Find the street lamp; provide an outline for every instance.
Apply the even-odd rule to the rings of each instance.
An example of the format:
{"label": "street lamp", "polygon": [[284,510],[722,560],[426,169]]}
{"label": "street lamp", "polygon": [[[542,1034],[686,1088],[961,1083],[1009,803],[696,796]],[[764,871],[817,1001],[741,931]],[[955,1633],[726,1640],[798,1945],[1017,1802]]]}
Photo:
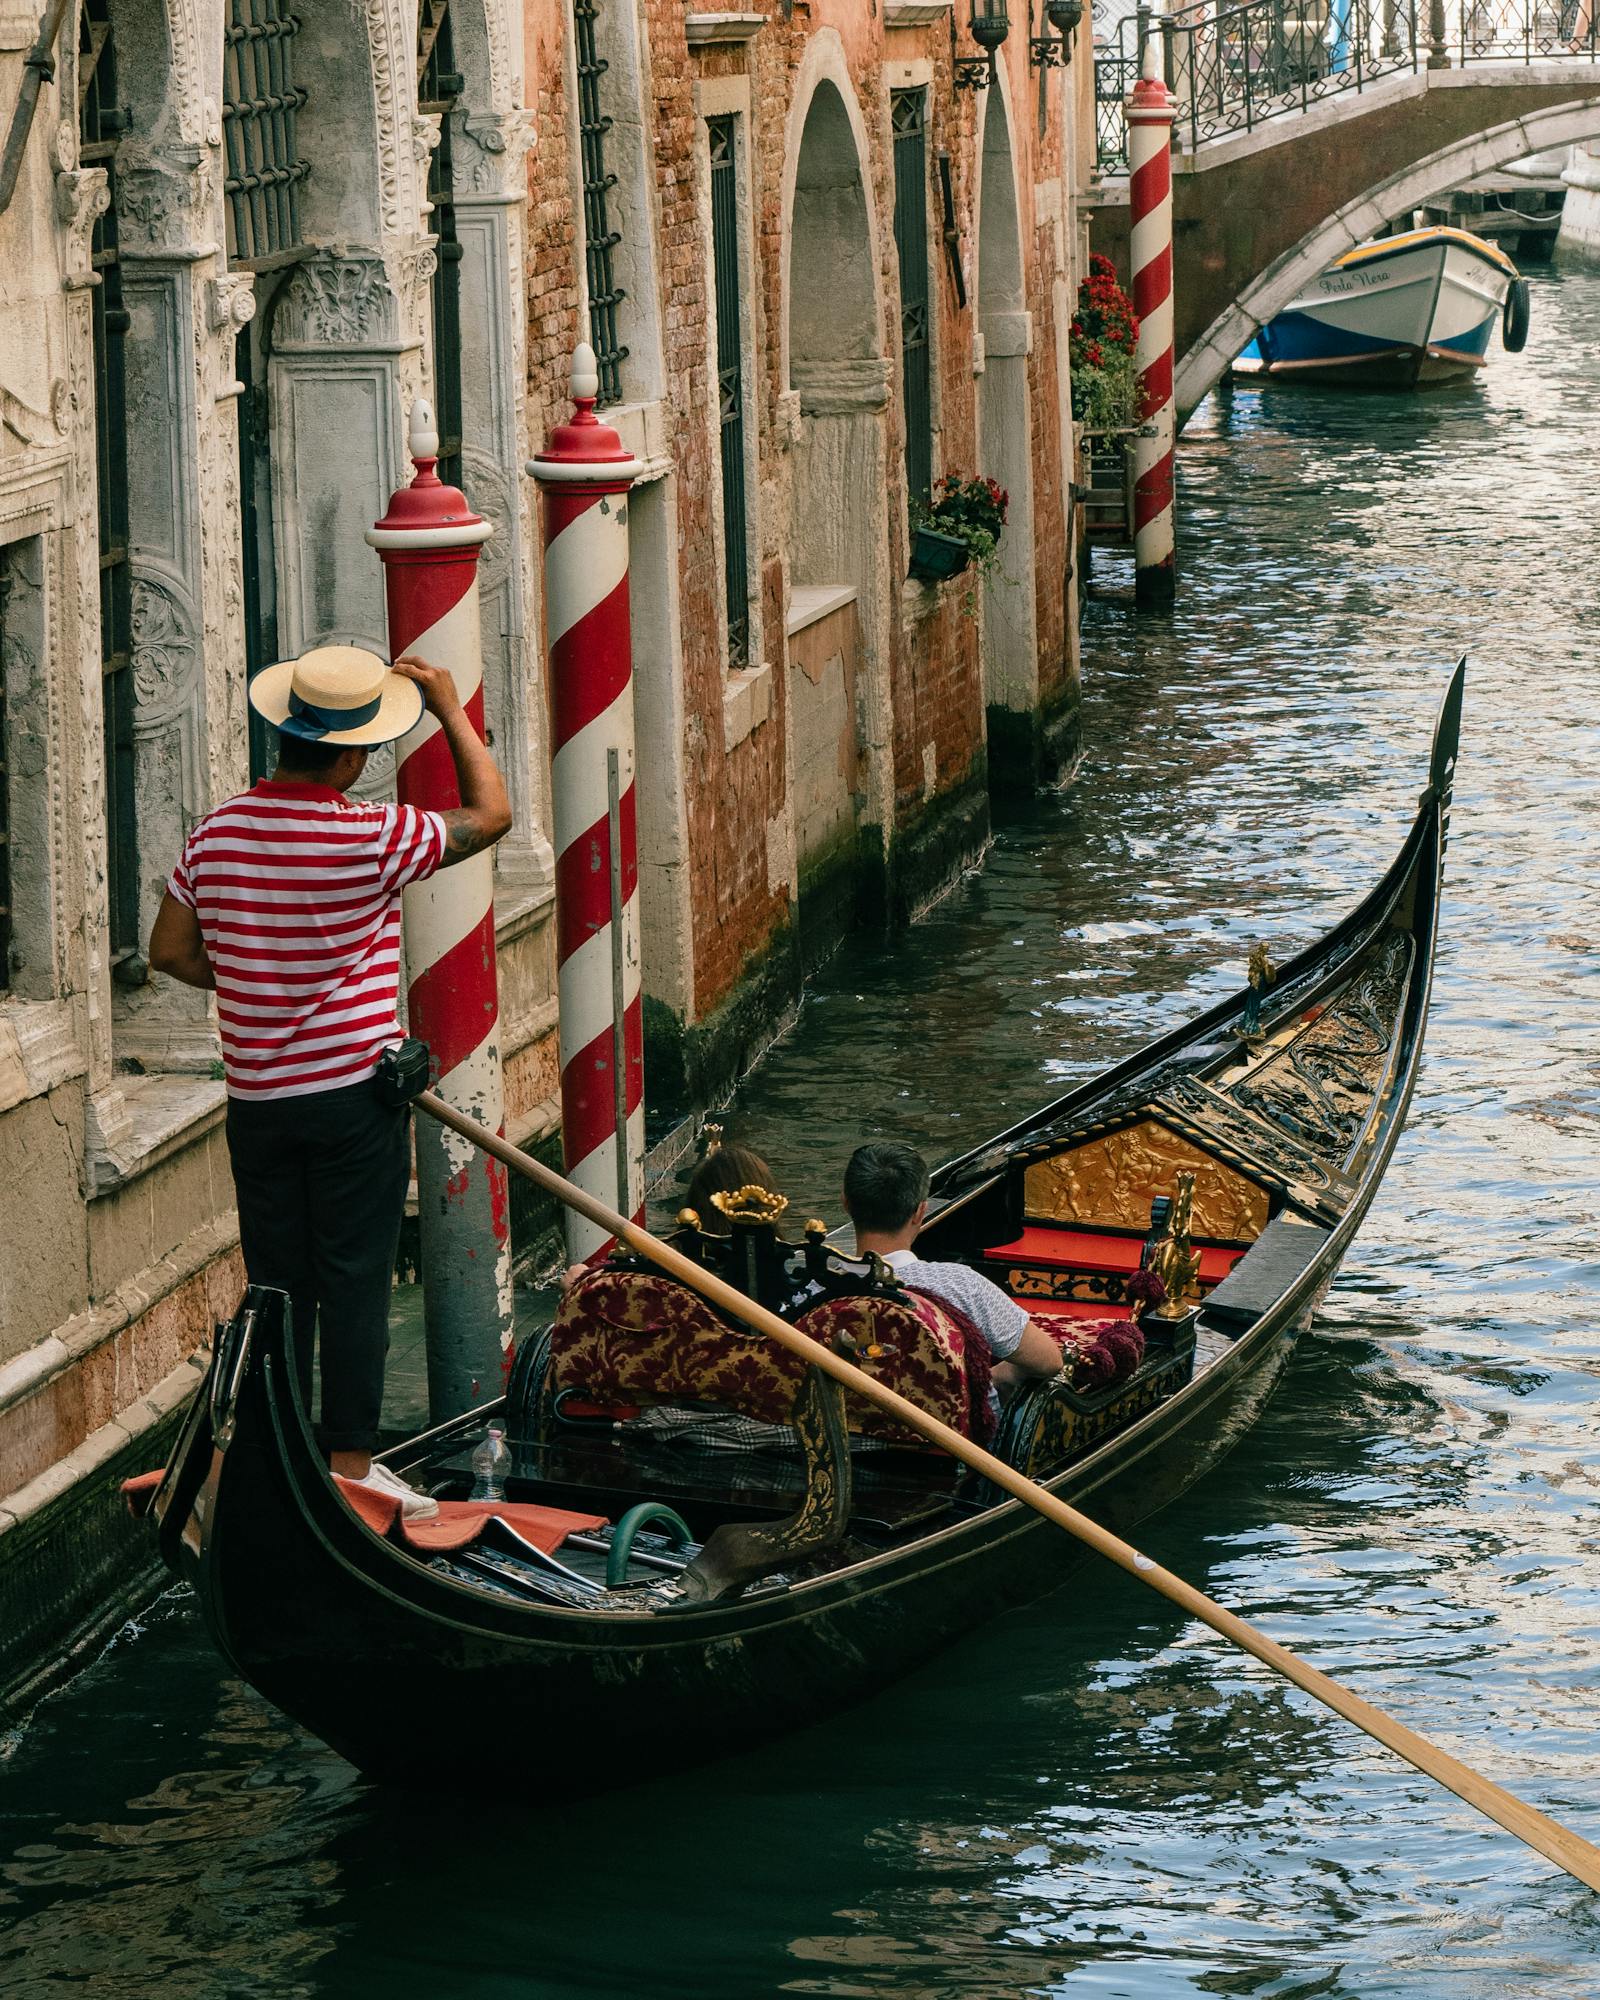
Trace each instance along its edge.
{"label": "street lamp", "polygon": [[1084,0],[1042,0],[1043,21],[1055,34],[1030,35],[1030,57],[1034,67],[1045,68],[1069,65],[1072,54],[1072,37],[1083,16]]}
{"label": "street lamp", "polygon": [[994,81],[996,52],[1007,38],[1009,31],[1007,0],[970,0],[970,31],[973,41],[986,53],[981,57],[954,57],[953,62],[953,82],[955,90],[986,89]]}

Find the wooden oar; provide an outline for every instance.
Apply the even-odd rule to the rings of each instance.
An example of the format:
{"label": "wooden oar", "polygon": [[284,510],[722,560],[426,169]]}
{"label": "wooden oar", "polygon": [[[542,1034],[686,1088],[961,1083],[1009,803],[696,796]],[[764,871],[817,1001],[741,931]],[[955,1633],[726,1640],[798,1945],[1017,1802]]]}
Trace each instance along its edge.
{"label": "wooden oar", "polygon": [[429,1091],[415,1099],[418,1106],[525,1176],[697,1292],[915,1430],[1110,1561],[1294,1683],[1591,1888],[1600,1891],[1600,1849],[1518,1799],[1315,1668],[1036,1483],[625,1218],[533,1158],[450,1107]]}

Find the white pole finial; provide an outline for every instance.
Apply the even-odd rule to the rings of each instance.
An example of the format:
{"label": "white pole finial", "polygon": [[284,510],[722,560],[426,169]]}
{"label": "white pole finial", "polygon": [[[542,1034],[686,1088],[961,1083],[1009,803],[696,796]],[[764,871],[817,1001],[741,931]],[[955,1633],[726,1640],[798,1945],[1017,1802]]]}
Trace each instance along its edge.
{"label": "white pole finial", "polygon": [[1147,36],[1140,71],[1141,81],[1164,83],[1161,40],[1152,23],[1152,32]]}
{"label": "white pole finial", "polygon": [[574,399],[592,400],[598,397],[600,384],[595,354],[591,346],[585,342],[580,342],[574,350],[571,374],[571,393]]}
{"label": "white pole finial", "polygon": [[437,457],[439,442],[432,405],[426,398],[417,397],[411,407],[408,438],[410,454],[414,460]]}

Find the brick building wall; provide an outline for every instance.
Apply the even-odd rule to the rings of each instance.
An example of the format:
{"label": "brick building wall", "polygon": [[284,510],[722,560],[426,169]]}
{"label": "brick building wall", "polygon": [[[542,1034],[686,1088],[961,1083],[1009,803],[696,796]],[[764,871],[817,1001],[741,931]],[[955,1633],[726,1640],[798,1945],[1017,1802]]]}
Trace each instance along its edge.
{"label": "brick building wall", "polygon": [[[672,618],[674,740],[641,737],[640,794],[659,784],[680,805],[684,879],[677,900],[644,910],[648,1098],[656,1111],[710,1099],[730,1084],[795,998],[802,969],[848,921],[904,917],[933,897],[983,848],[990,790],[1049,779],[1071,755],[1076,730],[1076,655],[1069,564],[1070,426],[1063,423],[1062,313],[1075,285],[1077,158],[1069,139],[1074,70],[1034,71],[1021,23],[1001,54],[1021,276],[1006,325],[1023,325],[1031,511],[1005,545],[1005,569],[1029,600],[1027,673],[998,694],[986,658],[985,586],[966,578],[931,587],[911,580],[890,91],[925,91],[933,472],[988,473],[980,429],[979,242],[986,93],[954,90],[948,15],[925,5],[771,1],[737,18],[669,0],[600,0],[594,31],[629,85],[608,101],[613,230],[653,240],[657,294],[632,306],[660,353],[656,380],[625,385],[611,417],[637,454],[658,466],[676,528],[674,575],[632,578],[635,628]],[[563,413],[568,344],[587,318],[581,217],[575,207],[571,0],[528,0],[528,65],[537,129],[530,157],[529,375],[533,438]],[[794,810],[790,629],[834,580],[859,594],[858,767],[850,785],[856,834],[851,861],[800,852]],[[740,120],[746,226],[742,242],[751,596],[760,657],[730,660],[723,593],[713,271],[708,220],[707,118]],[[871,334],[841,364],[850,381],[812,388],[792,347],[797,217],[814,102],[829,92],[826,176],[858,179],[874,297]],[[877,505],[844,496],[869,527],[855,536],[858,573],[834,578],[821,551],[805,552],[821,458],[870,460]],[[947,152],[966,303],[952,275],[936,169]],[[819,445],[830,417],[847,442]]]}

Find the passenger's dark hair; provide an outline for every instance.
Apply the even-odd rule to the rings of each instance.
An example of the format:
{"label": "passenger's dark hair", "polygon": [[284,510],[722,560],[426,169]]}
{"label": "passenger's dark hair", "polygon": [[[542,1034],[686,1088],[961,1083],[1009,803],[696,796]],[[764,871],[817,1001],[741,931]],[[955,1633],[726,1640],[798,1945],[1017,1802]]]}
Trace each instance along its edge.
{"label": "passenger's dark hair", "polygon": [[314,742],[287,732],[278,731],[278,762],[281,769],[312,780],[323,779],[330,774],[349,745]]}
{"label": "passenger's dark hair", "polygon": [[855,1227],[876,1232],[893,1232],[902,1229],[928,1195],[930,1176],[926,1161],[911,1147],[901,1143],[886,1142],[863,1145],[851,1157],[844,1175],[844,1197]]}
{"label": "passenger's dark hair", "polygon": [[778,1193],[772,1170],[762,1157],[749,1147],[732,1143],[721,1145],[705,1155],[697,1165],[685,1189],[682,1204],[697,1211],[702,1231],[710,1234],[725,1235],[730,1233],[730,1224],[710,1198],[715,1192],[731,1193],[747,1185],[756,1185]]}

